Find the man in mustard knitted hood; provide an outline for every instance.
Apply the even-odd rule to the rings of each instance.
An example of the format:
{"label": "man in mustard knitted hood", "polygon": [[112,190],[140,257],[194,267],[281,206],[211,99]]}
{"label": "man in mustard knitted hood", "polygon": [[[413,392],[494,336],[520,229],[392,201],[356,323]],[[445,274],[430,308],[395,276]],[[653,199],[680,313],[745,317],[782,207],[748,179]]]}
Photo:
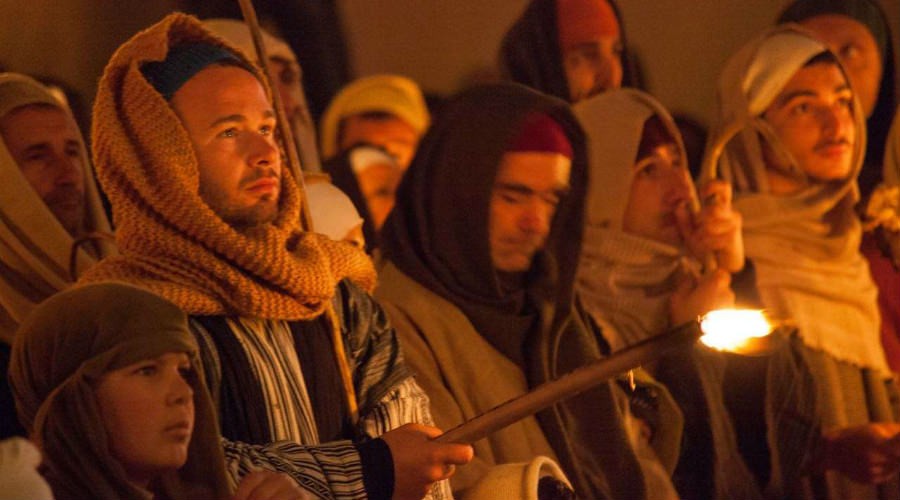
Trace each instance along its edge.
{"label": "man in mustard knitted hood", "polygon": [[300,229],[300,192],[290,171],[283,167],[269,91],[256,67],[239,52],[207,32],[194,17],[174,13],[119,47],[107,66],[95,102],[93,140],[98,176],[112,203],[120,255],[100,263],[85,275],[84,281],[124,281],[147,288],[177,304],[190,316],[190,326],[200,345],[206,377],[217,406],[231,472],[241,476],[256,466],[289,472],[300,485],[323,498],[420,498],[428,493],[442,499],[447,491],[444,479],[472,456],[468,446],[438,444],[429,440],[441,431],[429,426],[428,399],[406,369],[394,331],[368,293],[376,280],[371,262],[357,247]]}

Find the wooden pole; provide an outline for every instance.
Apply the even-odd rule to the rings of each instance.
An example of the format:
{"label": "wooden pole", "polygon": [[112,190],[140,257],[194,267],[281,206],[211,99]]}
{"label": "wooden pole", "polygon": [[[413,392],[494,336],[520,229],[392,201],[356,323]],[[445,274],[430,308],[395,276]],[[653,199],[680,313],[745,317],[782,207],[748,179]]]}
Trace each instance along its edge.
{"label": "wooden pole", "polygon": [[[281,98],[267,64],[269,60],[254,7],[251,0],[238,0],[245,21],[249,28],[257,54],[257,59],[271,90],[279,130],[283,140],[283,148],[286,154],[287,166],[297,183],[301,199],[301,227],[309,233],[314,230],[305,189],[305,184],[291,124],[287,117]],[[351,422],[355,425],[358,420],[358,405],[353,384],[352,373],[348,363],[338,316],[329,302],[325,312],[332,329],[332,341],[345,395],[345,402]]]}
{"label": "wooden pole", "polygon": [[691,347],[702,335],[699,322],[692,321],[660,335],[643,341],[613,354],[606,358],[577,369],[553,381],[545,383],[523,395],[512,399],[442,434],[436,440],[442,442],[464,443],[471,444],[513,423],[536,413],[556,403],[572,397],[613,377],[655,360],[671,352]]}

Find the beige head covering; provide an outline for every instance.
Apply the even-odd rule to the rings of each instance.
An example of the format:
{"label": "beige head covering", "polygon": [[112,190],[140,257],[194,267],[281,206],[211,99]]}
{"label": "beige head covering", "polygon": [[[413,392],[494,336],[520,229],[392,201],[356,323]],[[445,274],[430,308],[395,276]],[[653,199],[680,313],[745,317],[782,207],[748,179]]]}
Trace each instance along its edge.
{"label": "beige head covering", "polygon": [[[302,70],[293,51],[287,43],[280,39],[261,29],[262,38],[269,58],[276,58],[286,62],[298,77],[295,88],[292,89],[292,95],[300,106],[300,111],[292,127],[299,151],[299,155],[304,171],[321,172],[321,163],[319,158],[314,124],[310,115],[306,97],[302,85]],[[247,59],[256,60],[256,51],[249,28],[244,22],[232,19],[216,18],[202,21],[204,27],[221,38],[240,49]]]}
{"label": "beige head covering", "polygon": [[140,69],[144,62],[164,60],[171,47],[183,42],[204,42],[222,46],[244,59],[240,52],[208,33],[196,18],[176,12],[126,42],[114,54],[100,83],[94,109],[94,151],[98,177],[109,195],[118,227],[116,236],[122,256],[107,259],[84,275],[84,281],[119,280],[141,285],[177,304],[189,314],[229,314],[274,319],[294,320],[315,318],[326,310],[339,281],[348,277],[365,289],[372,290],[376,278],[371,261],[362,251],[318,234],[300,231],[300,193],[290,170],[283,167],[278,216],[275,222],[239,232],[227,224],[198,195],[199,177],[197,159],[187,133],[169,103],[147,81]]}
{"label": "beige head covering", "polygon": [[[38,303],[70,285],[74,280],[69,271],[70,258],[74,241],[22,174],[18,165],[7,150],[4,142],[0,140],[0,243],[0,341],[11,343],[15,329]],[[68,108],[54,98],[47,88],[27,76],[3,72],[0,76],[0,117],[19,107],[31,104],[49,104],[62,110],[74,121]],[[81,145],[85,192],[85,231],[90,232],[111,232],[102,206],[83,141]],[[90,243],[94,255],[81,249],[77,253],[76,270],[81,271],[93,265],[96,258],[112,252],[111,243]]]}
{"label": "beige head covering", "polygon": [[[828,48],[794,25],[784,25],[769,30],[742,48],[727,64],[719,82],[719,110],[709,144],[720,143],[735,130],[738,134],[727,146],[717,162],[710,158],[710,148],[703,175],[715,175],[708,168],[717,166],[722,177],[732,181],[736,190],[734,207],[742,213],[746,254],[755,265],[758,288],[763,304],[774,317],[793,320],[804,343],[843,361],[888,373],[888,369],[879,336],[879,315],[876,302],[876,290],[865,261],[859,252],[861,228],[853,207],[858,198],[855,179],[861,167],[865,148],[864,118],[858,105],[854,106],[857,140],[854,146],[852,174],[841,181],[823,182],[807,180],[761,116],[784,86],[807,61]],[[764,135],[774,151],[778,152],[789,166],[789,172],[806,181],[804,187],[796,195],[780,196],[770,195],[760,133]]]}
{"label": "beige head covering", "polygon": [[622,222],[634,174],[634,166],[645,122],[654,115],[659,116],[685,159],[686,155],[680,135],[669,113],[651,96],[633,89],[620,89],[603,93],[574,105],[573,109],[587,135],[590,161],[590,184],[581,259],[578,274],[578,289],[586,309],[599,322],[612,328],[604,328],[604,335],[615,351],[662,332],[669,326],[668,302],[677,277],[688,263],[680,248],[622,231]]}
{"label": "beige head covering", "polygon": [[523,500],[539,500],[539,482],[544,477],[553,477],[572,490],[571,483],[556,462],[545,456],[537,456],[529,462],[513,463],[507,463],[493,466],[488,471],[475,485],[463,494],[463,500],[489,500],[496,499],[501,492],[504,498]]}
{"label": "beige head covering", "polygon": [[20,419],[44,452],[48,478],[58,500],[94,498],[145,499],[146,494],[129,482],[121,463],[110,453],[107,434],[95,396],[96,383],[108,372],[171,352],[186,352],[191,359],[192,373],[188,381],[193,390],[195,421],[186,464],[178,470],[166,474],[153,483],[158,498],[210,499],[226,497],[229,493],[218,429],[212,404],[204,382],[196,342],[188,330],[186,316],[178,307],[142,289],[118,283],[103,283],[73,288],[56,295],[40,305],[18,331],[13,350],[9,375]]}
{"label": "beige head covering", "polygon": [[324,159],[336,156],[339,152],[338,137],[340,122],[345,118],[352,115],[367,112],[385,112],[397,116],[408,124],[419,134],[423,134],[430,122],[430,115],[420,88],[414,81],[402,76],[385,74],[361,78],[344,87],[332,100],[322,117],[320,127],[321,152]]}

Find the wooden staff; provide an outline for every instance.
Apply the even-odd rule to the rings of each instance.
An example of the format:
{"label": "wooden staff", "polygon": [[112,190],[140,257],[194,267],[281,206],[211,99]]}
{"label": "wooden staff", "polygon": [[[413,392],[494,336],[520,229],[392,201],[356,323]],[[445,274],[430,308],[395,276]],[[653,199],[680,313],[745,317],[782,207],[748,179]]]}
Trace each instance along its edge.
{"label": "wooden staff", "polygon": [[[301,199],[301,224],[304,230],[311,233],[314,229],[305,189],[305,185],[291,125],[287,118],[281,98],[268,67],[268,55],[263,42],[260,26],[251,0],[238,0],[245,21],[249,28],[257,54],[257,58],[270,88],[275,109],[276,117],[286,153],[287,166],[297,183]],[[345,395],[345,402],[351,421],[355,425],[358,420],[358,406],[350,367],[347,361],[339,320],[330,302],[325,312],[332,328],[332,341]]]}
{"label": "wooden staff", "polygon": [[699,323],[692,321],[667,332],[633,345],[613,354],[606,358],[577,369],[553,381],[545,383],[523,395],[512,399],[450,430],[438,437],[436,441],[471,444],[513,423],[536,413],[556,403],[576,395],[590,388],[605,382],[616,375],[621,374],[657,359],[668,353],[693,346],[702,335]]}

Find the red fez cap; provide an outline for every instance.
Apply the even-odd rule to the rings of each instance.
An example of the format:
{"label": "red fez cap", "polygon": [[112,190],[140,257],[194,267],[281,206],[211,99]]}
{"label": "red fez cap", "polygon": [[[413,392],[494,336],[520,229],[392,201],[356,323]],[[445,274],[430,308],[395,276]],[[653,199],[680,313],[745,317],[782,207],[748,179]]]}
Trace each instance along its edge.
{"label": "red fez cap", "polygon": [[537,152],[558,153],[570,159],[574,156],[571,144],[559,123],[545,113],[532,113],[525,118],[518,133],[506,148],[506,152]]}

